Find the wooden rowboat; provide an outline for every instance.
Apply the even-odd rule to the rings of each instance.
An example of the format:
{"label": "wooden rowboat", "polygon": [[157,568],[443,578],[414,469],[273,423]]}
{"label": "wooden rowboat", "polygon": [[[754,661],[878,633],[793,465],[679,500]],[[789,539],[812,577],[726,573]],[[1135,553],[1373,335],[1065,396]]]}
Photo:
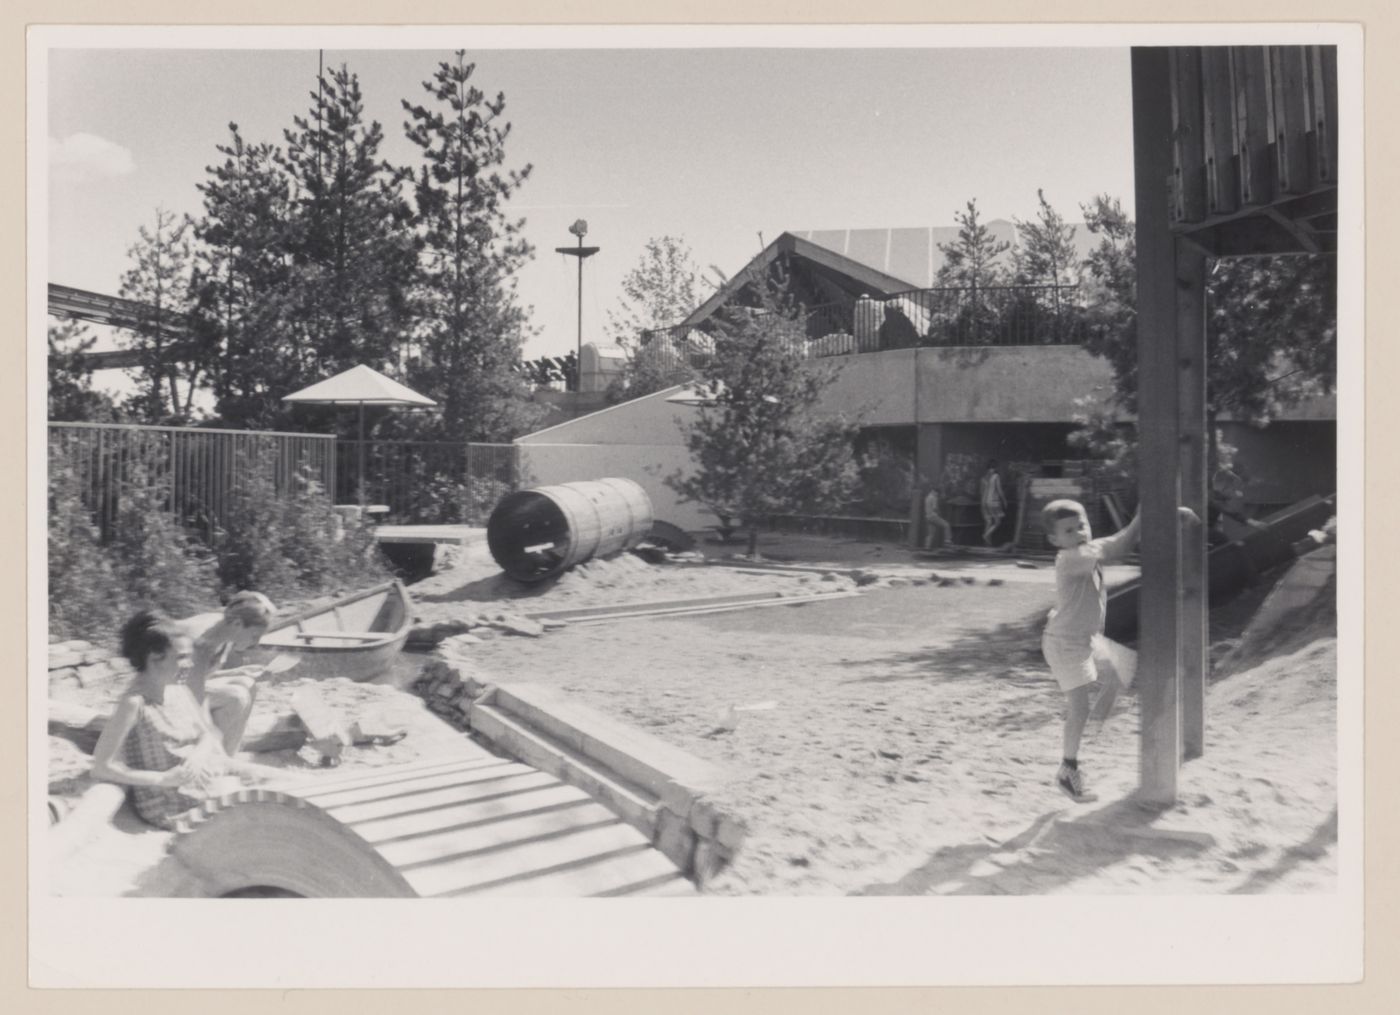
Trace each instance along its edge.
{"label": "wooden rowboat", "polygon": [[259,660],[287,653],[300,661],[289,675],[296,677],[343,677],[362,682],[386,674],[401,651],[413,622],[411,601],[400,581],[387,582],[274,622],[253,652]]}

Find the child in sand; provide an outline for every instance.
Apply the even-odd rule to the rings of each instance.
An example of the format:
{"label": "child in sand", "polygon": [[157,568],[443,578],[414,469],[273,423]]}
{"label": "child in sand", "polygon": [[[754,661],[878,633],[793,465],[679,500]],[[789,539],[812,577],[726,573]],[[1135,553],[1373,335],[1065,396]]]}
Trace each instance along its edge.
{"label": "child in sand", "polygon": [[242,785],[263,782],[276,774],[275,770],[233,759],[224,749],[222,735],[185,683],[194,662],[193,642],[174,621],[160,614],[145,610],[129,620],[122,630],[122,652],[136,669],[135,678],[102,731],[94,750],[93,778],[128,786],[136,813],[147,823],[166,830],[176,827],[180,816],[209,798],[233,791]]}
{"label": "child in sand", "polygon": [[[1048,541],[1057,548],[1056,565],[1057,606],[1051,612],[1042,640],[1043,653],[1057,683],[1067,695],[1067,710],[1063,734],[1063,758],[1055,780],[1062,792],[1077,802],[1088,802],[1097,798],[1086,790],[1078,762],[1078,750],[1090,709],[1090,686],[1100,684],[1100,692],[1093,711],[1097,720],[1107,719],[1119,693],[1131,676],[1118,670],[1130,670],[1128,651],[1103,639],[1107,599],[1101,564],[1123,558],[1137,543],[1140,530],[1139,514],[1117,534],[1094,540],[1084,506],[1073,500],[1055,500],[1045,506],[1042,516]],[[1197,521],[1195,513],[1184,507],[1179,509],[1182,520]]]}
{"label": "child in sand", "polygon": [[216,727],[222,732],[225,751],[231,755],[238,751],[256,699],[256,678],[262,667],[224,669],[230,654],[246,651],[256,646],[274,618],[275,606],[265,595],[254,591],[240,591],[232,597],[221,612],[197,615],[178,622],[178,626],[193,642],[192,666],[185,682],[197,702],[206,705]]}

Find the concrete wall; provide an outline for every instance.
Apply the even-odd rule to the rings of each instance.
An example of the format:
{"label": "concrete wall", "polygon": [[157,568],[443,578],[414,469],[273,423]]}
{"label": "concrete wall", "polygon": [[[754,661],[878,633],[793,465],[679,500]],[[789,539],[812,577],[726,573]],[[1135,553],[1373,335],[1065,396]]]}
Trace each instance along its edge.
{"label": "concrete wall", "polygon": [[519,438],[517,444],[587,444],[680,446],[684,444],[683,430],[695,417],[698,411],[695,407],[668,402],[667,398],[682,389],[674,387],[596,411]]}
{"label": "concrete wall", "polygon": [[1076,346],[905,348],[818,361],[840,364],[840,374],[825,396],[825,406],[853,416],[865,409],[867,426],[909,423],[916,418],[923,423],[950,422],[1068,422],[1076,411],[1075,398],[1088,395],[1105,401],[1113,392],[1112,372],[1108,363]]}
{"label": "concrete wall", "polygon": [[678,471],[688,473],[692,466],[688,451],[681,445],[542,444],[538,443],[520,443],[522,467],[531,487],[616,477],[631,479],[641,485],[651,499],[655,518],[692,530],[715,526],[718,520],[700,505],[682,502],[664,482],[664,478]]}
{"label": "concrete wall", "polygon": [[528,483],[535,486],[617,477],[632,479],[643,487],[652,501],[655,517],[690,530],[716,525],[717,519],[698,505],[682,503],[664,482],[666,476],[692,469],[690,457],[684,443],[684,429],[699,411],[694,407],[666,401],[680,390],[678,386],[617,405],[517,439]]}

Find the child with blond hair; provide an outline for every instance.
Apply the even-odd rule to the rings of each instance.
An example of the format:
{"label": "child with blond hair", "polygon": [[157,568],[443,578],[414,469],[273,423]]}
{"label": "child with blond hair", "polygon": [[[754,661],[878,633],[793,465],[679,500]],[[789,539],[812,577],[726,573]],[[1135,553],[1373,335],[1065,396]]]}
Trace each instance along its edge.
{"label": "child with blond hair", "polygon": [[[1063,756],[1056,777],[1057,786],[1074,802],[1089,802],[1097,798],[1086,790],[1077,754],[1086,722],[1090,716],[1090,689],[1096,685],[1100,689],[1092,711],[1096,720],[1107,719],[1119,694],[1132,680],[1134,653],[1103,638],[1107,600],[1102,565],[1122,559],[1136,546],[1140,531],[1140,514],[1116,534],[1094,540],[1086,511],[1078,501],[1063,499],[1050,502],[1041,511],[1047,540],[1058,550],[1055,561],[1057,605],[1051,612],[1042,640],[1043,654],[1058,685],[1068,697],[1062,742]],[[1198,521],[1193,511],[1183,507],[1178,509],[1182,520]]]}

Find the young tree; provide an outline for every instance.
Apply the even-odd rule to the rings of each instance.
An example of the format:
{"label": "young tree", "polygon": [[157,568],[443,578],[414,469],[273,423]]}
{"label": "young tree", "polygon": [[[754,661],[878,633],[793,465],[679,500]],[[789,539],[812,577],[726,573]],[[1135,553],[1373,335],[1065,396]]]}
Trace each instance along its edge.
{"label": "young tree", "polygon": [[[1336,258],[1325,255],[1289,255],[1268,257],[1224,259],[1210,262],[1206,291],[1207,393],[1208,432],[1214,442],[1216,419],[1225,415],[1263,427],[1286,405],[1335,390],[1336,350]],[[1090,322],[1085,348],[1109,360],[1115,372],[1115,401],[1129,413],[1137,410],[1136,266],[1132,224],[1116,201],[1101,196],[1084,209],[1087,228],[1102,239],[1084,263],[1090,291],[1086,311]]]}
{"label": "young tree", "polygon": [[321,76],[308,117],[294,117],[294,129],[284,131],[286,149],[272,155],[290,185],[290,217],[287,223],[286,247],[291,269],[286,296],[286,326],[297,355],[292,373],[281,382],[289,389],[361,364],[383,370],[396,360],[413,322],[411,292],[417,271],[417,243],[413,230],[413,211],[401,193],[403,174],[378,156],[384,133],[377,121],[366,124],[358,77],[344,67]]}
{"label": "young tree", "polygon": [[1080,205],[1086,228],[1099,241],[1083,261],[1084,309],[1086,322],[1084,345],[1087,351],[1107,359],[1114,370],[1117,400],[1127,412],[1136,413],[1137,369],[1136,323],[1136,258],[1134,224],[1124,211],[1118,199],[1099,194],[1088,205]]}
{"label": "young tree", "polygon": [[853,450],[855,427],[842,419],[816,415],[822,392],[836,379],[834,366],[803,364],[793,340],[804,334],[798,308],[788,293],[780,265],[778,279],[764,278],[748,287],[756,307],[729,305],[716,314],[715,351],[703,370],[697,390],[707,401],[684,437],[696,471],[674,474],[665,480],[683,499],[704,504],[727,526],[731,518],[748,529],[748,554],[756,553],[758,525],[769,515],[832,507],[846,503],[857,491],[860,480]]}
{"label": "young tree", "polygon": [[997,240],[990,230],[980,222],[975,199],[968,202],[964,211],[955,213],[954,218],[959,227],[958,238],[953,244],[938,243],[938,247],[945,260],[935,276],[938,287],[958,290],[955,315],[952,325],[952,341],[978,343],[989,329],[995,326],[995,310],[990,306],[984,290],[988,287],[1002,285],[1005,280],[1005,270],[1001,258],[1011,248],[1009,243]]}
{"label": "young tree", "polygon": [[490,99],[472,83],[475,67],[460,49],[452,62],[440,62],[433,78],[422,85],[435,101],[433,105],[402,104],[411,119],[404,124],[407,137],[419,150],[424,161],[414,191],[423,244],[417,286],[420,320],[410,382],[442,405],[441,414],[416,420],[420,431],[425,425],[450,440],[509,441],[535,418],[518,368],[527,315],[517,302],[514,275],[534,254],[521,232],[525,220],[509,218],[504,205],[531,174],[532,167],[502,170],[511,124],[504,120],[505,98],[502,92]]}
{"label": "young tree", "polygon": [[139,394],[128,403],[137,417],[148,423],[188,422],[193,416],[193,399],[206,365],[206,358],[189,332],[189,313],[192,303],[192,251],[189,234],[192,223],[158,207],[153,228],[139,227],[139,241],[127,250],[133,264],[122,277],[119,295],[138,304],[141,309],[129,327],[133,347],[139,354],[138,378],[142,386]]}
{"label": "young tree", "polygon": [[195,225],[195,234],[200,242],[196,297],[192,326],[199,341],[209,352],[209,376],[217,413],[224,422],[268,429],[282,422],[286,411],[279,398],[290,390],[288,380],[299,376],[299,356],[289,341],[285,318],[290,275],[286,250],[291,212],[288,179],[275,163],[272,145],[246,143],[235,123],[229,123],[230,141],[216,148],[224,157],[223,164],[206,168],[207,179],[197,186],[204,196],[204,215]]}
{"label": "young tree", "polygon": [[622,292],[616,308],[609,312],[608,335],[612,342],[624,350],[627,357],[625,371],[616,385],[616,398],[635,398],[693,378],[695,372],[684,358],[668,357],[675,362],[658,363],[656,358],[643,355],[646,333],[670,327],[682,321],[697,306],[701,278],[689,247],[681,237],[666,235],[649,239],[638,261],[622,280]]}
{"label": "young tree", "polygon": [[1075,308],[1067,293],[1062,292],[1060,287],[1077,285],[1079,278],[1079,259],[1074,243],[1076,228],[1067,224],[1064,219],[1047,201],[1042,190],[1037,189],[1039,208],[1034,220],[1015,219],[1018,241],[1012,252],[1012,276],[1015,284],[1038,287],[1028,300],[1022,300],[1034,313],[1036,327],[1029,330],[1057,342],[1075,326]]}
{"label": "young tree", "polygon": [[88,333],[86,327],[78,321],[66,321],[48,328],[47,341],[48,350],[47,363],[48,390],[47,395],[47,419],[54,421],[97,422],[115,422],[118,416],[118,407],[110,396],[92,389],[92,369],[84,354],[90,352],[97,339]]}

